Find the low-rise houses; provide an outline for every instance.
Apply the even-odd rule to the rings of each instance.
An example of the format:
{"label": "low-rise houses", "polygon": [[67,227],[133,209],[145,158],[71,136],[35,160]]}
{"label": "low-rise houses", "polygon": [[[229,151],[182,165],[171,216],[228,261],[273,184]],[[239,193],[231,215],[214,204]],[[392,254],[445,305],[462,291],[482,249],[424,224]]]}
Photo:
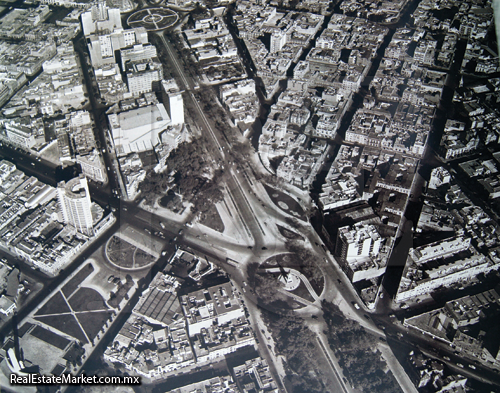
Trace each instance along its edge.
{"label": "low-rise houses", "polygon": [[354,146],[342,145],[325,179],[319,199],[323,212],[328,210],[351,204],[361,199],[363,194],[361,181],[363,176],[357,167],[358,159],[360,152],[360,147]]}
{"label": "low-rise houses", "polygon": [[4,262],[0,262],[0,311],[3,315],[8,316],[12,314],[16,310],[17,306],[18,295],[20,291],[20,284],[19,279],[20,273],[18,269],[11,266]]}
{"label": "low-rise houses", "polygon": [[225,83],[236,79],[240,79],[247,76],[242,63],[239,58],[236,45],[229,32],[221,14],[216,10],[215,14],[210,17],[196,18],[194,29],[188,29],[183,31],[183,36],[187,46],[190,50],[190,55],[196,62],[200,73],[206,83],[213,84]]}
{"label": "low-rise houses", "polygon": [[414,350],[409,353],[407,365],[411,366],[406,369],[412,381],[418,389],[426,389],[440,393],[451,392],[465,392],[468,379],[460,374],[454,374],[452,370],[447,370],[446,366],[441,361],[428,357],[419,351]]}
{"label": "low-rise houses", "polygon": [[43,122],[40,118],[39,121],[33,121],[23,118],[13,118],[15,119],[8,120],[4,122],[5,136],[9,143],[27,149],[31,149],[44,143]]}
{"label": "low-rise houses", "polygon": [[389,23],[394,23],[398,21],[402,13],[408,2],[407,0],[386,0],[376,4],[370,1],[365,1],[349,0],[343,2],[340,6],[341,10],[348,15],[355,15],[371,20],[383,21]]}
{"label": "low-rise houses", "polygon": [[30,85],[25,87],[14,96],[4,110],[4,114],[9,116],[12,112],[22,114],[31,113],[52,116],[58,113],[67,113],[72,110],[80,109],[87,103],[86,92],[83,83],[83,76],[80,69],[78,57],[71,42],[67,42],[57,47],[49,60],[44,61],[42,65],[43,71]]}
{"label": "low-rise houses", "polygon": [[426,296],[440,287],[449,287],[454,284],[468,281],[481,273],[485,274],[500,267],[499,263],[478,252],[472,244],[472,238],[464,236],[456,236],[451,238],[436,242],[410,250],[406,264],[396,297],[396,302],[404,302],[422,296]]}
{"label": "low-rise houses", "polygon": [[[282,93],[275,104],[271,107],[271,111],[259,137],[259,153],[264,164],[272,171],[276,171],[278,176],[297,186],[305,189],[309,188],[316,175],[321,168],[324,160],[329,150],[328,142],[318,138],[325,137],[326,133],[334,134],[337,124],[331,119],[337,116],[334,110],[328,113],[327,104],[323,105],[323,101],[317,103],[318,114],[322,116],[318,121],[315,129],[311,123],[311,111],[304,106],[304,93],[290,89]],[[281,160],[277,168],[273,168],[271,163],[276,160]],[[314,137],[308,139],[307,134]]]}
{"label": "low-rise houses", "polygon": [[236,127],[240,123],[249,124],[253,123],[258,114],[259,108],[259,103],[255,89],[255,82],[252,80],[246,79],[233,83],[224,84],[220,88],[220,98],[222,103],[229,111],[233,123]]}
{"label": "low-rise houses", "polygon": [[[165,374],[172,374],[176,370],[191,366],[195,363],[195,358],[191,347],[182,315],[181,306],[177,297],[177,292],[180,282],[172,276],[165,275],[160,272],[155,276],[135,307],[132,314],[104,353],[104,359],[111,363],[121,363],[126,369],[151,378],[160,378]],[[149,346],[155,345],[155,350],[141,348]]]}
{"label": "low-rise houses", "polygon": [[194,383],[178,388],[171,390],[165,393],[189,393],[193,392],[206,393],[235,393],[239,392],[236,384],[232,380],[231,376],[223,377],[220,376],[212,378],[199,382]]}
{"label": "low-rise houses", "polygon": [[4,41],[0,41],[0,71],[5,72],[24,72],[27,76],[32,76],[42,69],[42,64],[56,53],[56,47],[55,43],[48,43],[44,41],[40,42],[34,42],[22,41],[18,43]]}
{"label": "low-rise houses", "polygon": [[321,168],[324,160],[328,151],[328,145],[325,141],[317,140],[313,140],[309,149],[300,148],[289,155],[285,156],[276,170],[276,175],[293,185],[303,189],[309,189],[317,174]]}
{"label": "low-rise houses", "polygon": [[443,137],[441,140],[441,148],[443,157],[448,160],[455,159],[473,152],[477,149],[480,141],[479,136],[473,130],[465,131],[465,123],[449,119],[446,123]]}
{"label": "low-rise houses", "polygon": [[18,71],[13,72],[0,72],[0,107],[2,107],[22,86],[28,81],[25,73]]}
{"label": "low-rise houses", "polygon": [[94,181],[104,183],[107,179],[105,166],[101,156],[97,148],[93,130],[93,124],[90,115],[87,111],[78,111],[66,115],[64,120],[56,120],[54,123],[58,144],[60,160],[63,164],[69,164],[75,162],[80,164],[83,174]]}
{"label": "low-rise houses", "polygon": [[[237,4],[236,14],[233,18],[238,30],[238,36],[243,39],[255,66],[257,74],[263,81],[267,98],[271,98],[279,89],[279,81],[285,77],[293,62],[298,61],[304,50],[320,29],[325,17],[307,12],[278,12],[276,8],[248,2]],[[266,44],[260,38],[264,37]]]}
{"label": "low-rise houses", "polygon": [[447,302],[444,307],[415,316],[404,320],[404,326],[418,331],[448,344],[460,352],[461,356],[481,363],[486,366],[500,369],[498,358],[499,351],[498,336],[498,325],[490,323],[498,317],[498,307],[500,300],[498,289],[493,289],[478,294],[464,297]]}
{"label": "low-rise houses", "polygon": [[[77,35],[80,30],[79,24],[70,24],[63,26],[57,26],[50,23],[42,23],[51,15],[48,5],[42,5],[36,8],[20,9],[14,8],[0,19],[0,38],[6,39],[0,42],[0,106],[2,106],[11,98],[11,102],[3,109],[3,114],[8,117],[19,116],[33,116],[37,114],[53,114],[56,110],[67,111],[62,101],[69,106],[77,107],[86,100],[83,94],[82,79],[71,41]],[[27,81],[27,77],[34,77],[43,68],[42,74],[32,81],[31,86],[19,90]],[[55,59],[51,60],[55,54]]]}
{"label": "low-rise houses", "polygon": [[[179,297],[177,293],[180,282],[172,276],[160,272],[155,277],[147,289],[142,295],[131,316],[105,352],[105,361],[122,364],[129,370],[152,379],[159,379],[185,372],[196,367],[224,359],[224,355],[233,352],[242,347],[255,345],[255,340],[240,299],[231,283],[222,284],[188,293]],[[184,251],[179,250],[174,257],[182,260]],[[145,349],[145,344],[154,344],[156,349]]]}
{"label": "low-rise houses", "polygon": [[366,146],[356,146],[342,145],[325,179],[320,196],[320,201],[323,211],[333,210],[356,204],[360,201],[368,201],[375,197],[377,202],[374,206],[374,210],[380,215],[383,223],[389,227],[397,228],[403,215],[407,200],[411,190],[417,159],[406,155],[380,151],[379,149]]}
{"label": "low-rise houses", "polygon": [[277,393],[279,391],[275,382],[272,378],[269,367],[265,359],[259,358],[255,358],[246,361],[244,365],[234,367],[233,371],[235,376],[236,382],[241,392],[249,392],[256,391]]}

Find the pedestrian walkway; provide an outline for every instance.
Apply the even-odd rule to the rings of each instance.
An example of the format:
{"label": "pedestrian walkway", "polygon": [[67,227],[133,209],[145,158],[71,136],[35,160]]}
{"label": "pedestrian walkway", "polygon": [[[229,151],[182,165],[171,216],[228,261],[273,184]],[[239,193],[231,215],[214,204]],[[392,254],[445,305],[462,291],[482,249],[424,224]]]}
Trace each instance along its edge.
{"label": "pedestrian walkway", "polygon": [[140,208],[162,217],[171,221],[177,222],[177,223],[181,224],[187,221],[188,217],[191,212],[191,208],[192,204],[187,204],[183,212],[180,214],[175,213],[168,209],[163,207],[158,204],[158,200],[156,200],[153,207],[144,203],[143,199],[139,204]]}
{"label": "pedestrian walkway", "polygon": [[[300,278],[315,301],[319,300],[319,297],[312,287],[310,283],[306,277],[301,273],[298,271],[294,269],[288,268],[287,267],[289,275],[290,273],[294,274]],[[265,271],[271,273],[280,273],[282,269],[276,268],[266,268]],[[312,304],[314,303],[310,302],[308,302]],[[288,293],[290,292],[285,292]]]}
{"label": "pedestrian walkway", "polygon": [[387,344],[380,342],[377,348],[381,351],[382,355],[391,371],[404,393],[418,393],[418,391],[397,359],[390,348]]}

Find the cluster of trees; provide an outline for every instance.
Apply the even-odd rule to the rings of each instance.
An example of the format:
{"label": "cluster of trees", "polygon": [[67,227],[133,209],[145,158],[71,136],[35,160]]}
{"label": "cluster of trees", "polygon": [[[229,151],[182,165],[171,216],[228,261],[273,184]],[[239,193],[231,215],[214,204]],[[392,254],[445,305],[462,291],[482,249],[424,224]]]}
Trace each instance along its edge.
{"label": "cluster of trees", "polygon": [[362,392],[377,393],[400,393],[401,389],[391,372],[384,372],[387,366],[381,357],[381,353],[376,349],[377,339],[365,331],[363,327],[353,320],[346,319],[337,306],[324,300],[322,305],[323,307],[323,316],[328,328],[327,333],[330,346],[339,360],[339,365],[344,369],[344,374],[350,381],[353,386]]}
{"label": "cluster of trees", "polygon": [[328,392],[328,376],[323,374],[320,362],[325,360],[317,355],[319,349],[317,345],[316,335],[307,327],[304,319],[295,315],[284,316],[266,310],[262,310],[262,316],[264,321],[276,344],[275,349],[276,353],[284,356],[287,360],[285,365],[287,390],[293,393],[303,393]]}
{"label": "cluster of trees", "polygon": [[289,266],[295,268],[307,277],[313,288],[319,296],[323,290],[324,286],[324,277],[323,272],[318,263],[318,257],[305,247],[297,240],[286,240],[285,246],[288,251],[294,254],[295,258],[294,259],[296,266]]}
{"label": "cluster of trees", "polygon": [[[171,153],[167,161],[167,170],[161,173],[157,173],[152,170],[148,172],[144,181],[141,183],[140,188],[145,198],[145,203],[152,204],[157,197],[164,194],[173,187],[176,193],[182,195],[185,201],[193,203],[196,210],[203,213],[209,210],[212,205],[222,200],[223,196],[221,188],[219,184],[223,178],[221,170],[213,171],[212,165],[207,161],[201,141],[198,139],[190,143],[185,142],[179,145],[177,149]],[[171,176],[173,173],[174,179],[173,183]]]}
{"label": "cluster of trees", "polygon": [[258,296],[257,301],[260,306],[265,308],[268,310],[274,310],[277,312],[289,310],[292,307],[288,304],[289,298],[285,295],[277,290],[280,286],[280,285],[276,277],[271,274],[260,274],[258,272],[260,264],[256,262],[252,262],[247,265],[247,276],[249,285],[255,292]]}

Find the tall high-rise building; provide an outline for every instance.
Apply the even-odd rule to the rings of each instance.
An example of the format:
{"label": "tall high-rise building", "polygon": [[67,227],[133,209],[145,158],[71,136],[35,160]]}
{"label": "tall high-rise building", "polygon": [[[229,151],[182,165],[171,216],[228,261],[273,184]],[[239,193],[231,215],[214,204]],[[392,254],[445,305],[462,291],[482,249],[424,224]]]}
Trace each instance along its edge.
{"label": "tall high-rise building", "polygon": [[172,78],[168,80],[164,80],[161,82],[162,90],[162,98],[167,112],[170,117],[171,121],[171,125],[182,125],[184,122],[184,109],[182,93],[179,88],[177,84]]}
{"label": "tall high-rise building", "polygon": [[284,45],[285,45],[287,41],[287,37],[286,32],[277,29],[272,32],[270,40],[270,53],[275,53],[282,49]]}
{"label": "tall high-rise building", "polygon": [[380,235],[374,225],[365,222],[361,222],[350,226],[346,226],[338,229],[338,233],[336,247],[336,253],[337,259],[341,267],[352,282],[364,280],[369,280],[379,276],[385,272],[386,266],[382,251],[384,240]]}
{"label": "tall high-rise building", "polygon": [[91,207],[91,200],[88,186],[87,179],[83,174],[78,177],[66,182],[63,181],[58,184],[57,191],[58,197],[63,219],[64,222],[72,226],[79,232],[88,236],[93,236],[93,229]]}
{"label": "tall high-rise building", "polygon": [[346,260],[374,256],[379,252],[382,243],[382,239],[374,225],[359,223],[352,226],[346,226],[338,229],[337,250],[337,254],[342,260]]}
{"label": "tall high-rise building", "polygon": [[129,92],[135,96],[138,96],[144,93],[155,91],[159,89],[159,85],[163,77],[162,67],[161,63],[150,60],[149,61],[129,62],[126,65],[127,84],[129,89]]}
{"label": "tall high-rise building", "polygon": [[[120,52],[122,71],[126,71],[126,62],[137,62],[145,60],[157,59],[157,50],[155,46],[147,42],[147,35],[146,37],[146,43],[140,43],[136,44],[132,47],[121,49]],[[143,30],[136,30],[137,40],[133,42],[145,42],[140,40],[139,32]]]}
{"label": "tall high-rise building", "polygon": [[92,34],[104,34],[113,32],[116,29],[122,29],[122,26],[119,9],[108,9],[105,0],[100,0],[92,6],[89,11],[82,13],[81,18],[84,35],[87,37]]}
{"label": "tall high-rise building", "polygon": [[184,111],[182,94],[180,91],[175,93],[169,93],[168,96],[169,99],[168,104],[168,110],[171,120],[171,125],[178,125],[184,123]]}

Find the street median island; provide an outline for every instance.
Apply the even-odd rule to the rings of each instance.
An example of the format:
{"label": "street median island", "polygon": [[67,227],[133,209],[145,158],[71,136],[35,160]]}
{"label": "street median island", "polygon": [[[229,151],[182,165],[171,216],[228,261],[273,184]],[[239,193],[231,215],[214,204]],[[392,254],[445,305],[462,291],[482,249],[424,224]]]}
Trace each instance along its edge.
{"label": "street median island", "polygon": [[277,225],[278,229],[281,235],[285,238],[289,240],[304,240],[304,237],[301,235],[293,231],[288,229],[285,227],[278,224]]}
{"label": "street median island", "polygon": [[283,211],[299,219],[304,221],[306,220],[306,216],[304,211],[300,205],[295,199],[288,195],[265,184],[264,183],[264,187],[273,203],[277,206]]}

